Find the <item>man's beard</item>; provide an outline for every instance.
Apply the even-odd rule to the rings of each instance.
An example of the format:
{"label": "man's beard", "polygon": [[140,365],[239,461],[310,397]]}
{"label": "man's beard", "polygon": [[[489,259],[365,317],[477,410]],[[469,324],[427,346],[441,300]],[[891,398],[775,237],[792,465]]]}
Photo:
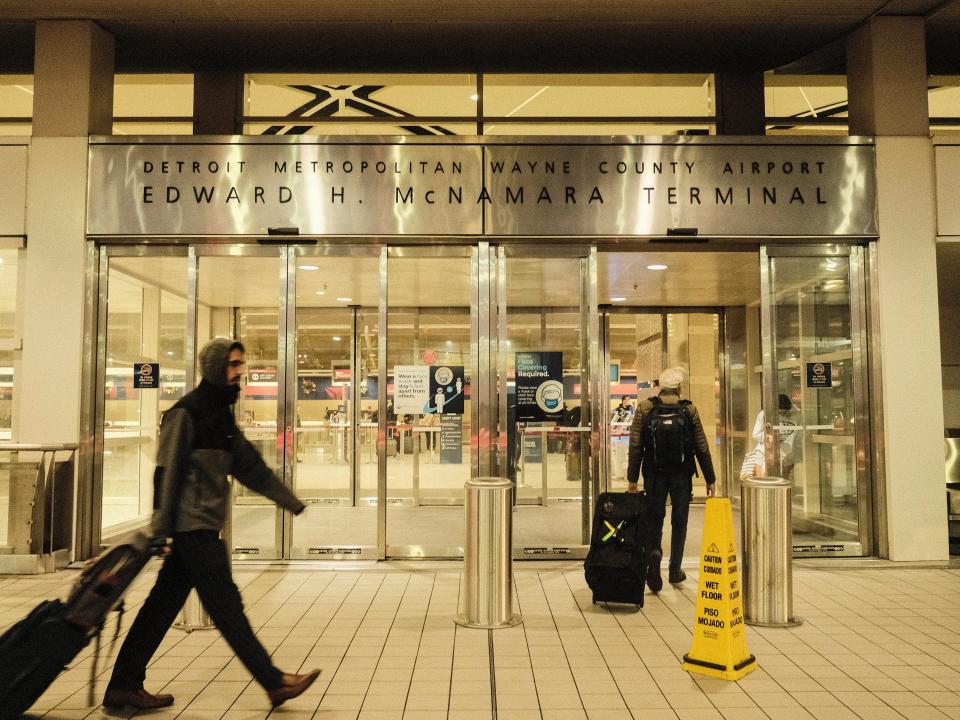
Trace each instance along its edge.
{"label": "man's beard", "polygon": [[226,394],[229,404],[232,405],[237,402],[241,390],[241,386],[239,382],[237,382],[226,385]]}

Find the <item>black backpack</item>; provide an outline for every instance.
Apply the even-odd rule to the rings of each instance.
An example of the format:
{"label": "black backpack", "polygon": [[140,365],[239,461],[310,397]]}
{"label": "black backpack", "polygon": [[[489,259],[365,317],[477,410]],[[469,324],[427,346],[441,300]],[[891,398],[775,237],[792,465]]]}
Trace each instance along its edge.
{"label": "black backpack", "polygon": [[649,462],[652,469],[662,472],[694,469],[694,445],[692,419],[686,408],[691,404],[689,400],[682,400],[677,404],[665,404],[657,396],[651,399],[653,405],[646,418],[643,432],[644,448],[644,463]]}

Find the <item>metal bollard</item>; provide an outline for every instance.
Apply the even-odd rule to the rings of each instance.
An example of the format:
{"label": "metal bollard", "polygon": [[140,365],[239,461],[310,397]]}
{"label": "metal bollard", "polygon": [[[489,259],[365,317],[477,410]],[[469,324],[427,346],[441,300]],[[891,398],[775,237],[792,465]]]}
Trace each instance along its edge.
{"label": "metal bollard", "polygon": [[213,629],[215,626],[199,598],[197,591],[194,588],[190,593],[173,626],[188,633],[197,630],[206,630]]}
{"label": "metal bollard", "polygon": [[802,619],[793,616],[792,595],[792,484],[789,480],[773,477],[753,477],[741,480],[744,613],[746,622],[751,625],[775,627],[787,627],[802,624]]}
{"label": "metal bollard", "polygon": [[511,495],[513,483],[507,479],[496,477],[481,477],[468,480],[465,484],[465,526],[466,530],[464,568],[463,612],[454,618],[456,623],[466,627],[491,629],[518,625],[522,620],[521,616],[512,612],[512,510]]}

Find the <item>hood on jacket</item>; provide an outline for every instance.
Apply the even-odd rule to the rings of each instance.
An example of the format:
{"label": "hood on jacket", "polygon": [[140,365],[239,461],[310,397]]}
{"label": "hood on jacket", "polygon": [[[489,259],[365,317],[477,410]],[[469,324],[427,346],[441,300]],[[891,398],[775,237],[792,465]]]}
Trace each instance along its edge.
{"label": "hood on jacket", "polygon": [[207,342],[202,349],[199,356],[201,375],[202,379],[217,387],[225,387],[227,376],[227,364],[230,353],[235,349],[245,351],[241,342],[227,338],[217,337]]}

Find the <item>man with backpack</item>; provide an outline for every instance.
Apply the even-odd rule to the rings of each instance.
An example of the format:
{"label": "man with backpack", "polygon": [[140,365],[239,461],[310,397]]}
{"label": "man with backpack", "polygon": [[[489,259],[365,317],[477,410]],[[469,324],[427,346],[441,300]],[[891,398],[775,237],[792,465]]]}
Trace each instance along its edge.
{"label": "man with backpack", "polygon": [[648,495],[650,547],[647,570],[647,584],[653,592],[659,592],[663,584],[660,572],[662,531],[668,493],[671,500],[671,526],[672,532],[668,581],[677,585],[686,579],[682,566],[689,507],[692,494],[692,480],[698,461],[706,482],[708,498],[713,495],[716,479],[707,441],[697,410],[691,402],[680,398],[680,387],[683,377],[681,369],[667,368],[659,376],[660,395],[641,402],[635,415],[630,431],[628,472],[628,492],[638,493],[638,479],[642,470],[644,489]]}

